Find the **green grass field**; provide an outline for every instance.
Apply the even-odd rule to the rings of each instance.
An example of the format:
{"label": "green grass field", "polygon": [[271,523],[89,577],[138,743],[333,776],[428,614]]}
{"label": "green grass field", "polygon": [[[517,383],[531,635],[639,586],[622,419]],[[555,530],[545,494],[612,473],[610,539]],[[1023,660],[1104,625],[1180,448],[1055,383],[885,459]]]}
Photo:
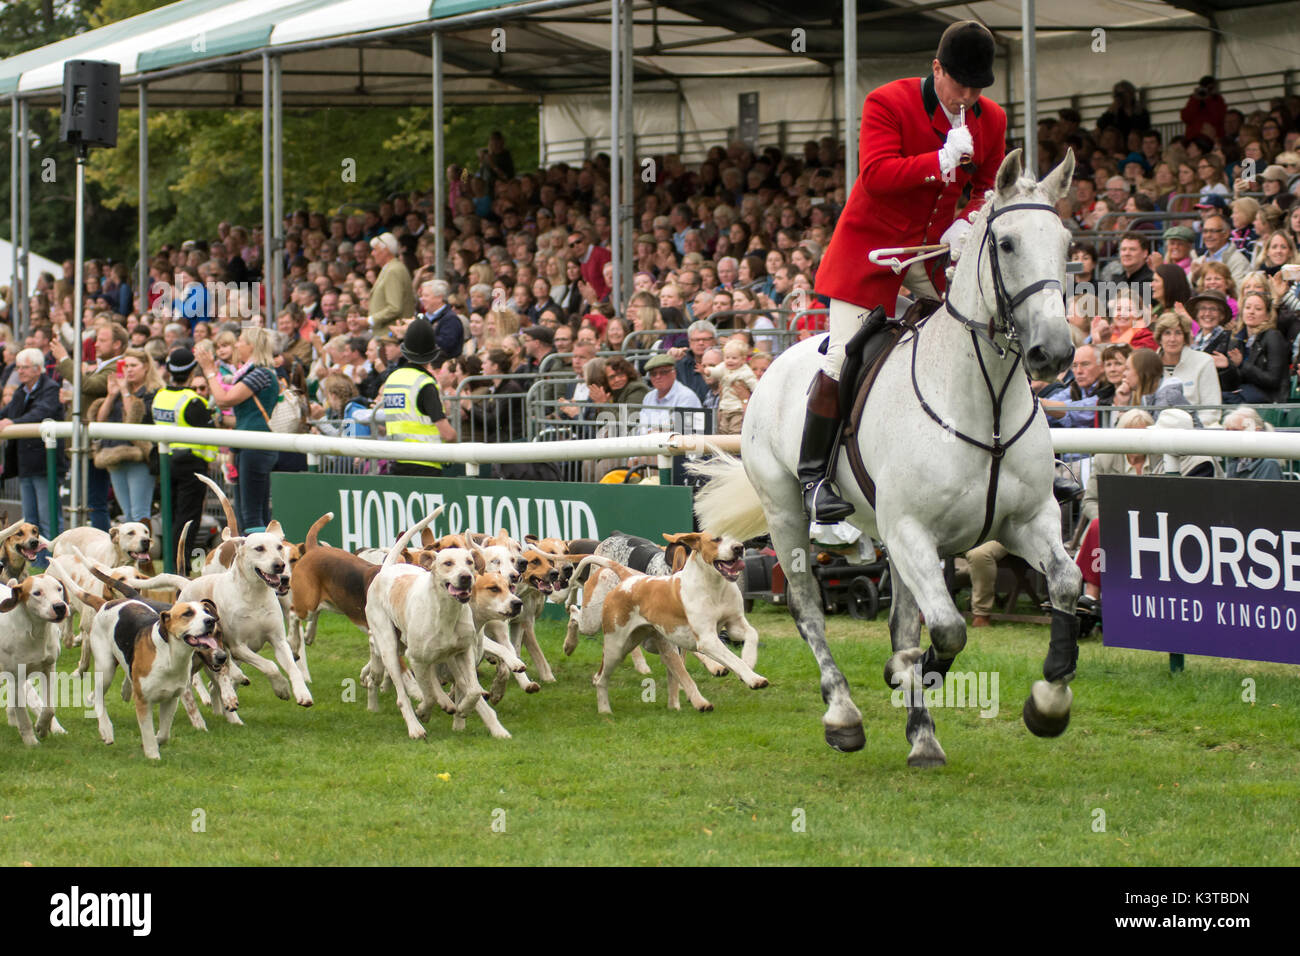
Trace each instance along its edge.
{"label": "green grass field", "polygon": [[[773,686],[750,692],[733,676],[716,680],[690,664],[714,713],[666,710],[662,665],[652,656],[659,701],[643,702],[642,678],[626,663],[612,681],[613,718],[598,717],[590,679],[600,652],[592,640],[564,659],[559,624],[546,623],[540,636],[560,681],[531,696],[513,686],[497,710],[514,739],[493,741],[477,718],[453,736],[450,717],[435,711],[426,742],[408,739],[391,693],[377,715],[366,711],[364,688],[344,699],[365,660],[365,639],[343,619],[327,615],[310,656],[316,705],[308,710],[274,698],[261,676],[241,691],[242,728],[209,721],[209,733],[193,731],[181,710],[160,765],[144,759],[133,711],[114,690],[108,700],[118,743],[106,748],[80,710],[61,713],[69,733],[25,749],[15,728],[0,725],[0,865],[409,864],[984,864],[1294,865],[1300,858],[1294,784],[1300,773],[1300,684],[1295,667],[1189,657],[1186,672],[1171,677],[1165,655],[1107,649],[1094,639],[1082,647],[1071,728],[1060,739],[1039,741],[1024,730],[1019,711],[1047,647],[1046,627],[1012,624],[975,632],[953,670],[998,672],[1000,713],[986,720],[974,708],[933,710],[949,766],[927,772],[907,768],[902,711],[893,707],[880,674],[889,651],[886,626],[838,617],[829,622],[834,649],[866,720],[867,746],[859,754],[835,754],[822,740],[815,664],[784,610],[761,606],[752,617],[763,638],[758,669]],[[1247,676],[1255,682],[1255,704],[1241,700]],[[71,670],[76,651],[66,651],[60,665]]]}

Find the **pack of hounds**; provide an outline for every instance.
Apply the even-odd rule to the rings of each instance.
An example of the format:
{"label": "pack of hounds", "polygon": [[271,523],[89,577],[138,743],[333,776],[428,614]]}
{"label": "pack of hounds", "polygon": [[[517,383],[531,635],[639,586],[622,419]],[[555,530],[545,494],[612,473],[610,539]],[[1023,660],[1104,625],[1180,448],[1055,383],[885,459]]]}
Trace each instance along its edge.
{"label": "pack of hounds", "polygon": [[[32,523],[19,522],[0,531],[5,586],[0,586],[0,674],[15,675],[19,692],[8,694],[7,717],[28,746],[50,733],[64,733],[55,716],[55,694],[42,695],[33,677],[42,674],[42,687],[53,688],[60,645],[82,649],[74,677],[93,681],[94,711],[103,743],[115,742],[104,700],[120,667],[122,700],[133,702],[145,756],[158,760],[180,703],[194,728],[206,731],[202,708],[239,725],[237,689],[259,670],[279,698],[313,706],[307,657],[322,609],[342,614],[368,635],[369,657],[360,673],[369,711],[380,712],[380,694],[391,688],[410,738],[422,739],[435,706],[452,716],[454,731],[476,714],[494,738],[511,737],[494,710],[512,681],[530,695],[556,678],[535,633],[535,623],[548,602],[565,605],[569,618],[563,653],[572,654],[581,636],[603,635],[603,661],[594,677],[599,714],[610,714],[609,675],[630,654],[639,673],[651,673],[643,649],[659,655],[667,671],[667,706],[679,711],[682,691],[697,711],[713,709],[687,671],[683,652],[694,653],[715,677],[732,671],[753,690],[769,683],[755,671],[759,635],[745,618],[739,580],[744,567],[742,542],[706,532],[663,534],[667,547],[619,532],[601,541],[472,534],[435,535],[429,526],[441,508],[404,533],[391,548],[349,552],[319,542],[318,535],[334,514],[320,516],[301,545],[290,543],[276,520],[262,532],[240,535],[233,508],[218,485],[204,478],[221,501],[227,521],[222,544],[207,555],[198,577],[152,573],[150,529],[142,523],[123,523],[107,533],[91,528],[70,529],[47,542]],[[29,574],[28,565],[45,548],[52,556],[45,572]],[[742,645],[739,657],[719,635]],[[480,679],[481,665],[492,678],[486,690]],[[526,652],[539,680],[529,676]],[[260,653],[269,644],[274,659]]]}

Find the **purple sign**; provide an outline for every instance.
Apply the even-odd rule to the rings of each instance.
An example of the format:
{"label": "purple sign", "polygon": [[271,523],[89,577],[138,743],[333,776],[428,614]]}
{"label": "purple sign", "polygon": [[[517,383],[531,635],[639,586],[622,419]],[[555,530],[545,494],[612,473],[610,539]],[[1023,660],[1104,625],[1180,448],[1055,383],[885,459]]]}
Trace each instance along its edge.
{"label": "purple sign", "polygon": [[1199,478],[1100,476],[1098,493],[1104,644],[1112,646],[1230,658],[1300,664],[1300,485],[1289,482]]}

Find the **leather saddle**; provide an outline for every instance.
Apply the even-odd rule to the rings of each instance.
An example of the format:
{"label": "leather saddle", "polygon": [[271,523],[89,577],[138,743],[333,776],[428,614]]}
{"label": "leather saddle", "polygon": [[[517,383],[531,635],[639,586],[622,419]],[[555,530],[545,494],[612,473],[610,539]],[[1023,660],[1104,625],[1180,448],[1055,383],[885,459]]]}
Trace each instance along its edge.
{"label": "leather saddle", "polygon": [[927,298],[914,301],[899,320],[889,319],[882,306],[874,309],[846,347],[846,355],[840,382],[840,405],[845,417],[840,447],[846,452],[851,469],[869,503],[875,507],[875,485],[863,462],[855,439],[868,395],[885,361],[906,332],[913,330],[942,305],[939,301]]}

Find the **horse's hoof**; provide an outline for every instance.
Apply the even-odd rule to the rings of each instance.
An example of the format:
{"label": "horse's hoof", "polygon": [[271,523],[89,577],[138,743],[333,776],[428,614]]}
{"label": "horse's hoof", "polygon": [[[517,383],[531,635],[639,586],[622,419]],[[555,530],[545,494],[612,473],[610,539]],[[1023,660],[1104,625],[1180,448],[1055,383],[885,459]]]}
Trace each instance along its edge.
{"label": "horse's hoof", "polygon": [[1059,717],[1052,717],[1044,714],[1036,707],[1032,694],[1027,699],[1022,711],[1022,718],[1028,730],[1036,736],[1041,737],[1056,737],[1061,735],[1068,726],[1070,718],[1069,710]]}
{"label": "horse's hoof", "polygon": [[861,723],[846,727],[825,727],[825,740],[831,748],[840,752],[855,752],[861,750],[865,745],[865,735]]}
{"label": "horse's hoof", "polygon": [[910,767],[925,769],[946,766],[946,755],[937,741],[932,739],[927,741],[915,744],[908,756],[907,762]]}

